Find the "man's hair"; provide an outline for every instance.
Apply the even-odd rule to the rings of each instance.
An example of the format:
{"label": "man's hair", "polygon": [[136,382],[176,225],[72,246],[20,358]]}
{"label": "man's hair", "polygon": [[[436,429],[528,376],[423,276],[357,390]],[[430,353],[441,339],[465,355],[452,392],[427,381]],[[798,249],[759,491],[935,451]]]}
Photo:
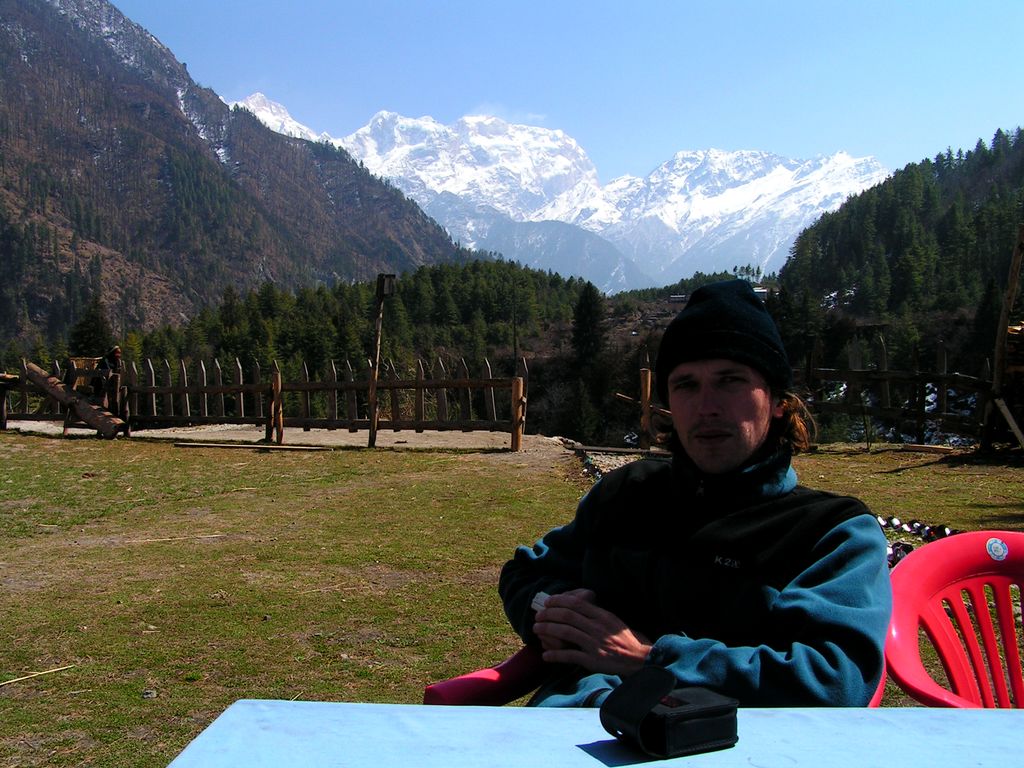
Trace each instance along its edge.
{"label": "man's hair", "polygon": [[[777,397],[783,411],[781,416],[773,419],[764,443],[762,447],[767,447],[773,452],[787,445],[794,454],[809,450],[816,436],[817,427],[812,415],[800,396],[787,390]],[[656,412],[652,419],[652,426],[655,431],[655,443],[676,452],[684,452],[670,416]]]}
{"label": "man's hair", "polygon": [[817,427],[813,417],[804,401],[799,396],[792,392],[785,392],[780,399],[783,411],[782,415],[778,418],[774,419],[767,438],[767,443],[774,439],[780,445],[788,445],[794,454],[809,450],[816,437]]}

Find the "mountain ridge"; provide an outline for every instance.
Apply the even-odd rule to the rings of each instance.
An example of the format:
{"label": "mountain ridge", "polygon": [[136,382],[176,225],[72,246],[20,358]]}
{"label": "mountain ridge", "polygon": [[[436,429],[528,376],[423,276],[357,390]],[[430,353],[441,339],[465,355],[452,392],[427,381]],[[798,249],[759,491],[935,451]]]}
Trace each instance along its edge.
{"label": "mountain ridge", "polygon": [[341,148],[273,133],[246,110],[233,109],[211,90],[195,83],[167,47],[104,0],[0,0],[0,248],[8,267],[7,281],[0,287],[0,336],[29,343],[38,334],[59,338],[80,315],[87,300],[98,292],[118,328],[149,328],[190,316],[218,299],[226,288],[246,289],[269,279],[284,287],[369,279],[379,272],[402,272],[424,265],[473,257],[396,187],[371,174]]}
{"label": "mountain ridge", "polygon": [[[492,116],[466,116],[447,126],[429,117],[410,118],[384,110],[351,135],[336,139],[320,133],[321,139],[345,148],[376,174],[396,184],[464,244],[496,252],[531,266],[582,275],[607,291],[666,284],[697,271],[714,272],[751,264],[767,272],[780,267],[800,231],[853,195],[886,179],[890,173],[872,158],[854,158],[842,151],[808,160],[793,159],[758,150],[682,150],[643,177],[624,175],[602,185],[592,162],[576,141],[562,131],[511,124]],[[567,257],[564,242],[573,235],[561,230],[557,246],[523,234],[523,223],[562,222],[606,241],[599,249],[580,230],[575,233],[578,251],[602,254],[589,263]],[[263,112],[266,102],[287,114],[287,109],[259,94],[260,104],[250,99],[238,102],[269,124]]]}

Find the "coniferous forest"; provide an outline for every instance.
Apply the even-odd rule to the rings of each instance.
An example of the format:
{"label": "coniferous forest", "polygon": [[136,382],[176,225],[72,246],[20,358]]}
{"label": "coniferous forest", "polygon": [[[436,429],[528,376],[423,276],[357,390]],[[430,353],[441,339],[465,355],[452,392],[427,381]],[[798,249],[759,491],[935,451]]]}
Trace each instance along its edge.
{"label": "coniferous forest", "polygon": [[802,361],[817,344],[819,360],[834,365],[850,340],[860,340],[870,354],[870,336],[883,333],[892,367],[931,366],[938,341],[945,343],[952,369],[978,376],[993,352],[997,324],[1019,226],[1024,222],[1024,134],[1020,128],[1011,134],[998,130],[989,145],[980,140],[972,151],[942,152],[933,159],[909,165],[881,184],[847,201],[839,210],[823,216],[799,236],[779,276],[781,290],[771,308],[782,326],[790,356]]}

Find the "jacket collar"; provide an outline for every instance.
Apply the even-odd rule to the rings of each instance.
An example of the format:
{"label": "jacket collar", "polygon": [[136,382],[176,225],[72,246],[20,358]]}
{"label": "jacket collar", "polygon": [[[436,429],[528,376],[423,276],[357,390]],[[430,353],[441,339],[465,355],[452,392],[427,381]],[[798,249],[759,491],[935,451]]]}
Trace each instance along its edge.
{"label": "jacket collar", "polygon": [[792,452],[789,446],[783,446],[772,452],[758,452],[746,464],[735,470],[724,474],[706,474],[699,470],[686,454],[680,451],[673,455],[673,473],[680,491],[684,494],[716,499],[725,502],[754,502],[778,497],[787,494],[797,486],[797,475],[791,464]]}

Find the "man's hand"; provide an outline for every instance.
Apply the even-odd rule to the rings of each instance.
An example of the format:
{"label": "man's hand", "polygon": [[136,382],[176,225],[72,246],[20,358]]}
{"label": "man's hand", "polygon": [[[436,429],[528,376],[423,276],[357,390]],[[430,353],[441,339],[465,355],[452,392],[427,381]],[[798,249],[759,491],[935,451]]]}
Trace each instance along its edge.
{"label": "man's hand", "polygon": [[633,631],[614,614],[596,605],[594,593],[590,590],[578,589],[548,597],[543,608],[538,612],[533,629],[541,642],[544,660],[549,662],[576,664],[592,672],[626,675],[639,670],[651,648],[650,642],[642,635]]}

